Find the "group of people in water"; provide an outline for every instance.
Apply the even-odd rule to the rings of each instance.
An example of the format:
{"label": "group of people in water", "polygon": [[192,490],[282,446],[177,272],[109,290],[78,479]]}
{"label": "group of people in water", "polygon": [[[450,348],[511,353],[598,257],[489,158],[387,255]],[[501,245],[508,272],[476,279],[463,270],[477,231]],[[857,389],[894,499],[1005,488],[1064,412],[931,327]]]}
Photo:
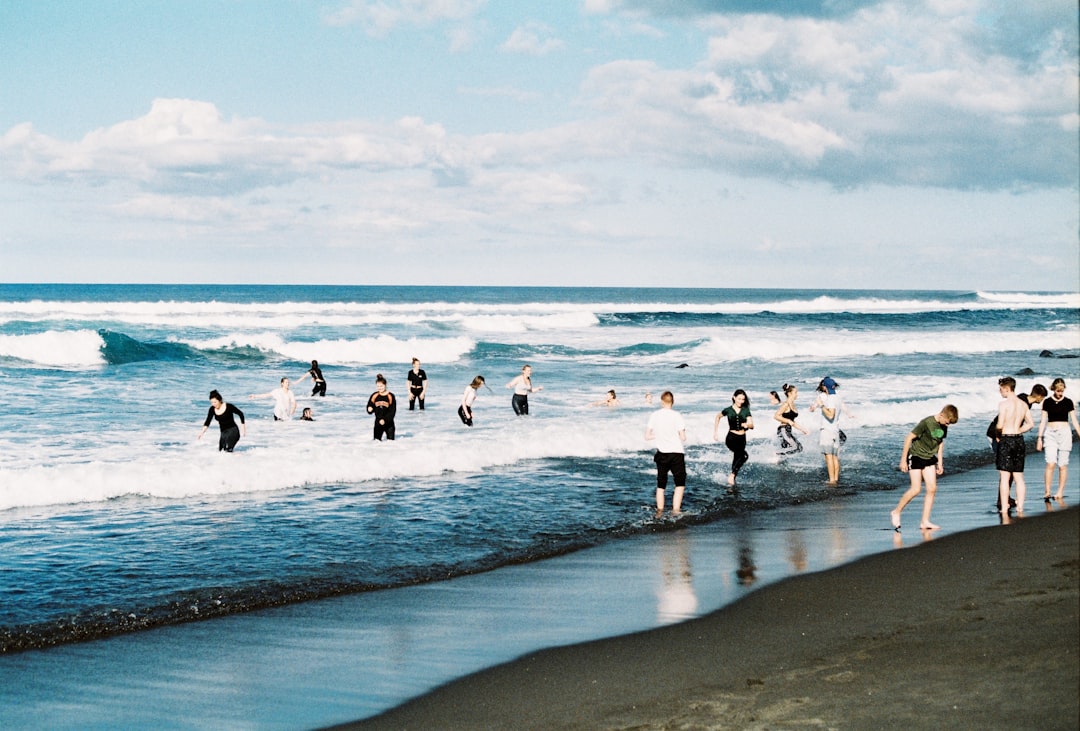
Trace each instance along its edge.
{"label": "group of people in water", "polygon": [[[1011,509],[1022,515],[1026,496],[1024,465],[1026,450],[1023,434],[1035,427],[1030,406],[1042,404],[1036,449],[1045,454],[1045,500],[1050,501],[1054,472],[1058,474],[1057,500],[1063,499],[1074,430],[1080,438],[1080,426],[1073,401],[1064,395],[1065,383],[1060,377],[1053,381],[1050,391],[1036,383],[1029,394],[1016,394],[1016,379],[1005,376],[998,381],[1002,400],[997,416],[987,430],[999,473],[998,508],[1006,520]],[[949,428],[959,420],[958,408],[951,404],[919,421],[904,440],[898,469],[909,475],[910,484],[889,516],[895,530],[900,531],[902,510],[926,487],[920,530],[939,529],[930,520],[937,482],[944,469],[944,444]],[[657,445],[654,459],[657,469],[656,503],[658,515],[664,512],[668,474],[674,482],[672,513],[679,514],[686,485],[684,447],[687,432],[682,417],[674,408],[674,394],[666,390],[661,396],[661,408],[650,415],[644,437]],[[828,375],[817,385],[817,396],[809,411],[820,411],[819,448],[823,455],[829,486],[837,486],[840,474],[840,449],[847,438],[840,426],[841,416],[854,417],[838,393],[839,384]],[[725,444],[733,456],[727,482],[734,489],[740,471],[748,461],[747,433],[755,428],[748,394],[741,388],[732,393],[731,404],[715,415],[712,441],[719,441],[721,424],[726,424]],[[794,432],[811,433],[798,422],[798,386],[784,384],[780,392],[770,391],[779,455],[801,452],[804,448]],[[219,450],[231,453],[246,430],[244,413],[214,390],[210,392],[210,406],[199,439],[216,419],[220,429]],[[373,439],[395,440],[397,401],[381,372],[375,377],[376,389],[370,396],[365,410],[374,417]],[[511,406],[517,416],[529,415],[528,395],[544,390],[532,382],[532,367],[527,364],[505,386],[513,391]],[[275,422],[292,419],[298,406],[287,376],[270,392],[249,395],[249,399],[273,399]],[[409,410],[424,410],[429,380],[418,358],[413,358],[411,370],[407,373]],[[464,390],[456,413],[467,428],[474,425],[473,406],[481,387],[487,387],[484,376],[478,374]],[[312,360],[311,367],[297,382],[312,378],[312,396],[326,396],[326,382],[317,361]],[[620,406],[615,390],[609,390],[604,398],[589,406]],[[312,409],[304,408],[301,419],[313,421]],[[646,393],[646,405],[652,405],[652,394]],[[1016,499],[1009,494],[1016,485]]]}

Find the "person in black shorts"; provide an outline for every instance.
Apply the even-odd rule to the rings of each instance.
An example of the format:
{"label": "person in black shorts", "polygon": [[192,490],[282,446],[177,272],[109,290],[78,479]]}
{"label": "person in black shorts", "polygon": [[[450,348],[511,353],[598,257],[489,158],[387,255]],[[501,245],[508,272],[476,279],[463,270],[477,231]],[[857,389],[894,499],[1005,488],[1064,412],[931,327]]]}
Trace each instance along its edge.
{"label": "person in black shorts", "polygon": [[1023,434],[1032,429],[1034,425],[1028,404],[1019,399],[1015,392],[1015,378],[1007,376],[999,379],[999,391],[1004,400],[999,406],[996,430],[999,435],[999,440],[996,461],[996,467],[999,473],[999,509],[1004,523],[1008,521],[1010,483],[1016,482],[1016,510],[1019,515],[1023,515],[1026,492],[1026,485],[1023,474],[1026,451]]}
{"label": "person in black shorts", "polygon": [[395,439],[395,425],[394,420],[396,413],[396,399],[393,393],[387,391],[387,381],[381,373],[376,376],[376,390],[369,398],[366,409],[369,414],[374,414],[374,440],[381,441],[384,434],[391,441]]}
{"label": "person in black shorts", "polygon": [[413,357],[411,370],[407,373],[407,379],[409,383],[409,411],[414,410],[414,404],[418,401],[419,410],[425,410],[425,401],[427,382],[426,372],[421,368],[419,359]]}
{"label": "person in black shorts", "polygon": [[306,378],[311,377],[313,381],[313,387],[311,396],[319,396],[324,397],[326,394],[326,382],[323,376],[317,360],[312,360],[310,370],[294,382],[298,384]]}
{"label": "person in black shorts", "polygon": [[[212,421],[216,419],[220,427],[219,451],[232,452],[242,435],[246,434],[245,418],[242,411],[230,403],[226,403],[217,390],[212,390],[209,395],[211,405],[208,411],[206,419],[197,439],[200,440],[209,427]],[[235,417],[239,417],[240,423],[239,428],[235,421]]]}
{"label": "person in black shorts", "polygon": [[890,515],[894,530],[900,531],[901,513],[905,506],[921,492],[923,482],[927,484],[920,527],[923,531],[940,529],[929,520],[936,492],[936,477],[943,474],[943,451],[949,425],[955,424],[958,420],[958,409],[949,403],[937,414],[921,420],[905,439],[900,460],[900,470],[910,474],[910,486]]}

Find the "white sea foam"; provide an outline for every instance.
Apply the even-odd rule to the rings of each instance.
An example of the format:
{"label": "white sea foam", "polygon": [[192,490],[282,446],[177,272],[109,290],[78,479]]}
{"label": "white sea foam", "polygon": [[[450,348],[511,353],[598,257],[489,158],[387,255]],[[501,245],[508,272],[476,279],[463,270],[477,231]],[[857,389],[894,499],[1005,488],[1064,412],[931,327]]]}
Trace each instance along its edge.
{"label": "white sea foam", "polygon": [[0,335],[0,357],[12,358],[41,365],[61,367],[88,367],[104,365],[105,361],[101,349],[105,342],[95,330],[57,331],[51,330],[43,333],[20,335]]}
{"label": "white sea foam", "polygon": [[353,365],[377,363],[409,363],[414,356],[423,362],[442,364],[456,362],[475,347],[475,341],[467,337],[433,338],[411,338],[403,340],[387,335],[353,339],[318,340],[310,342],[289,340],[275,332],[235,333],[205,339],[178,339],[178,341],[200,350],[209,351],[239,348],[254,348],[264,352],[299,361],[312,360],[340,365]]}

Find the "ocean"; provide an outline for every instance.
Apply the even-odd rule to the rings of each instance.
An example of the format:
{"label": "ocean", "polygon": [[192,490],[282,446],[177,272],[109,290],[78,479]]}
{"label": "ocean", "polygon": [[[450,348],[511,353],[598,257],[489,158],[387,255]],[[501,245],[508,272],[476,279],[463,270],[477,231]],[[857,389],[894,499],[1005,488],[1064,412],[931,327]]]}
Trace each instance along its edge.
{"label": "ocean", "polygon": [[[537,288],[0,284],[0,399],[7,405],[0,440],[0,652],[13,653],[340,595],[416,585],[517,565],[660,531],[685,530],[777,507],[838,500],[859,492],[896,489],[899,446],[914,423],[952,402],[961,420],[949,430],[945,453],[950,471],[972,470],[993,460],[983,434],[998,405],[997,377],[1016,374],[1021,392],[1062,375],[1075,402],[1080,395],[1080,296],[1074,293],[596,288]],[[654,517],[652,448],[642,437],[652,404],[667,389],[688,423],[686,514],[678,520]],[[816,437],[815,387],[827,375],[836,379],[849,410],[840,487],[829,489]],[[732,454],[713,436],[713,419],[739,387],[747,391],[757,427],[749,434],[749,460],[733,493],[726,483]],[[302,375],[318,359],[328,384],[326,397],[310,396],[310,379],[294,388],[301,407],[313,408],[314,422],[272,420],[272,401],[248,399]],[[780,457],[768,394],[786,383],[798,385],[803,452]],[[247,433],[232,454],[217,451],[217,425],[198,441],[212,388],[245,412]],[[380,372],[399,399],[396,441],[374,442],[366,404]],[[408,411],[406,374],[415,356],[430,377],[425,411]],[[529,416],[515,416],[507,384],[528,363],[534,370]],[[464,388],[476,374],[485,376],[470,429],[455,414]],[[615,389],[620,407],[592,406]],[[1042,495],[1034,475],[1028,492]]]}

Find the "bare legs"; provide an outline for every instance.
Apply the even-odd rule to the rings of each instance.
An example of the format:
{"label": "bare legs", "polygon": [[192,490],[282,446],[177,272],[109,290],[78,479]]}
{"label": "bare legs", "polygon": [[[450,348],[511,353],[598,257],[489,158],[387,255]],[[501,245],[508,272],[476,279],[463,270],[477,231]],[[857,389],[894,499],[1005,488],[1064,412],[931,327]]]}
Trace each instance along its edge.
{"label": "bare legs", "polygon": [[1049,500],[1051,497],[1051,491],[1053,480],[1053,473],[1056,466],[1059,472],[1059,483],[1057,492],[1055,497],[1059,500],[1063,499],[1065,487],[1067,479],[1068,468],[1067,464],[1057,465],[1053,463],[1046,464],[1044,477],[1045,483],[1045,490],[1044,499]]}
{"label": "bare legs", "polygon": [[[675,486],[673,494],[672,505],[672,513],[676,515],[681,514],[681,504],[684,496],[685,486]],[[663,513],[665,504],[665,490],[657,487],[656,494],[657,517]]]}
{"label": "bare legs", "polygon": [[919,470],[910,470],[910,487],[901,498],[897,506],[890,514],[891,519],[894,529],[899,530],[900,526],[900,515],[905,506],[921,492],[922,484],[925,479],[926,487],[920,529],[925,530],[938,530],[940,526],[933,524],[930,519],[933,504],[936,493],[936,466],[929,466]]}
{"label": "bare legs", "polygon": [[824,457],[826,465],[829,485],[837,485],[840,472],[840,461],[838,455],[825,454]]}
{"label": "bare legs", "polygon": [[1001,514],[1008,516],[1009,504],[1010,480],[1015,481],[1017,494],[1016,501],[1016,510],[1018,515],[1023,515],[1024,503],[1026,495],[1026,485],[1022,472],[1011,472],[999,470],[999,498],[1001,501]]}

